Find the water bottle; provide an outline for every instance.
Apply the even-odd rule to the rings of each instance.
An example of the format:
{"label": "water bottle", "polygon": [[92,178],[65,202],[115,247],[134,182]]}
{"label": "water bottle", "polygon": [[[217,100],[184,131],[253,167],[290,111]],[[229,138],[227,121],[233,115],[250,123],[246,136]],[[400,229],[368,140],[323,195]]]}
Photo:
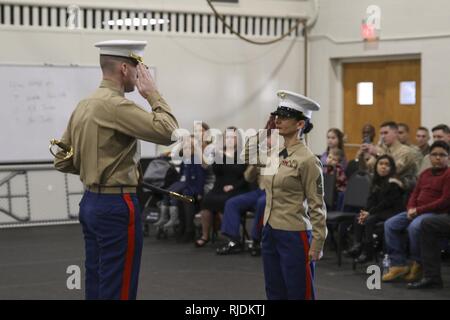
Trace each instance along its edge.
{"label": "water bottle", "polygon": [[390,258],[389,258],[388,254],[385,254],[382,264],[383,266],[383,275],[388,273],[390,268],[391,262]]}

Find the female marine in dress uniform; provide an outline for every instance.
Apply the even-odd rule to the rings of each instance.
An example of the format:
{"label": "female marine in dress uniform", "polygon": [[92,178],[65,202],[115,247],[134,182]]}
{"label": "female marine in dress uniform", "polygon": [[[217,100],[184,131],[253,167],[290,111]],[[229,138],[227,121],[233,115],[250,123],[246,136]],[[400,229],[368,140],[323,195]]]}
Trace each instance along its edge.
{"label": "female marine in dress uniform", "polygon": [[314,262],[321,258],[323,246],[327,234],[326,223],[326,210],[323,197],[323,178],[320,160],[316,157],[306,145],[303,139],[303,135],[312,129],[311,119],[312,111],[319,110],[319,104],[301,95],[286,91],[278,91],[279,103],[277,110],[271,114],[276,116],[276,127],[284,140],[284,148],[280,153],[278,170],[273,175],[265,176],[266,204],[262,237],[262,252],[265,280],[266,292],[268,299],[314,299],[313,281],[314,277]]}

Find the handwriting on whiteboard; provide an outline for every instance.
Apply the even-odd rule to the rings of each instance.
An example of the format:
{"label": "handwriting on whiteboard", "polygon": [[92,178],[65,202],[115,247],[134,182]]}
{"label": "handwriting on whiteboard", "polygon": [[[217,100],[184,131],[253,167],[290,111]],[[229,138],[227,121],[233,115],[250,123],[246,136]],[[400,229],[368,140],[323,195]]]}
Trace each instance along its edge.
{"label": "handwriting on whiteboard", "polygon": [[43,80],[25,80],[20,82],[16,81],[9,81],[9,90],[14,102],[15,107],[13,119],[18,125],[25,125],[53,123],[55,120],[54,114],[58,107],[65,104],[66,92],[53,81]]}

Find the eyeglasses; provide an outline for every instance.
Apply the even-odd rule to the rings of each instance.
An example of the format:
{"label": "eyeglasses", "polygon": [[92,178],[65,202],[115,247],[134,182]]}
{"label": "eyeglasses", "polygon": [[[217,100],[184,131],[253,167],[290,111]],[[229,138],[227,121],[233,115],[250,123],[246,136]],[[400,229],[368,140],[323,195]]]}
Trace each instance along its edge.
{"label": "eyeglasses", "polygon": [[430,153],[430,156],[435,157],[440,157],[445,158],[443,157],[448,157],[448,154],[444,153]]}

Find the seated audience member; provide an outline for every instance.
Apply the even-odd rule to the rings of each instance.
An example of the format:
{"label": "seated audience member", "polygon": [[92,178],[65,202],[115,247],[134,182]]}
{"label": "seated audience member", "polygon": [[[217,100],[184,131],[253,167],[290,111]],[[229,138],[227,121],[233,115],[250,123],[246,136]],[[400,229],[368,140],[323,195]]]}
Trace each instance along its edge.
{"label": "seated audience member", "polygon": [[[231,198],[226,202],[224,212],[221,231],[223,235],[229,238],[228,244],[216,250],[217,254],[224,255],[241,251],[242,247],[239,234],[241,217],[248,211],[254,211],[254,217],[251,233],[252,243],[250,247],[252,256],[260,256],[260,244],[265,206],[265,195],[260,168],[256,165],[249,165],[244,173],[245,180],[249,183],[257,182],[257,186],[255,190]],[[267,155],[269,155],[272,145],[272,139],[271,130],[275,128],[274,116],[271,116],[267,122],[264,129],[267,130],[267,138],[266,142],[260,141],[261,147],[267,150]],[[246,142],[246,151],[249,146]]]}
{"label": "seated audience member", "polygon": [[442,241],[447,241],[450,236],[450,213],[444,213],[434,216],[425,218],[422,222],[420,240],[422,259],[423,274],[421,279],[418,281],[408,283],[408,289],[414,289],[443,288],[443,283],[441,273],[441,249]]}
{"label": "seated audience member", "polygon": [[334,174],[336,177],[336,181],[337,201],[335,210],[342,210],[343,200],[344,194],[347,184],[347,178],[344,170],[341,165],[344,154],[341,149],[334,149],[329,151],[325,167],[324,165],[323,172],[325,174]]}
{"label": "seated audience member", "polygon": [[[447,143],[440,141],[433,143],[430,149],[432,168],[426,170],[420,175],[416,186],[408,201],[407,211],[396,215],[385,222],[385,239],[387,251],[391,258],[391,262],[392,266],[387,274],[383,275],[383,281],[392,281],[404,277],[404,280],[411,282],[418,280],[422,271],[422,266],[420,246],[420,234],[421,224],[424,219],[443,213],[449,212],[450,208],[450,171],[448,168],[448,153],[449,147]],[[408,233],[410,258],[413,262],[412,267],[407,266],[406,261],[407,256],[406,247],[406,242],[403,236],[405,229]]]}
{"label": "seated audience member", "polygon": [[446,144],[442,142],[437,142],[433,144],[430,156],[433,167],[432,174],[444,176],[442,198],[444,200],[442,206],[447,206],[447,211],[433,216],[427,217],[422,220],[420,236],[420,245],[421,259],[423,271],[423,276],[419,281],[409,283],[407,287],[411,289],[434,288],[442,288],[443,284],[440,270],[441,254],[441,240],[447,241],[450,236],[450,168],[448,167],[449,159],[450,147]]}
{"label": "seated audience member", "polygon": [[[344,135],[342,131],[336,128],[332,128],[328,130],[327,135],[327,150],[321,155],[320,159],[323,165],[326,165],[326,161],[329,153],[332,150],[340,150],[344,152]],[[345,157],[345,153],[344,153],[344,157],[342,158],[340,163],[341,167],[345,169],[347,165],[347,161]]]}
{"label": "seated audience member", "polygon": [[[246,164],[238,164],[237,142],[238,134],[236,127],[230,127],[226,129],[224,150],[218,150],[218,156],[215,156],[215,159],[222,158],[222,163],[216,163],[212,164],[212,169],[216,177],[213,188],[204,197],[202,201],[200,214],[202,227],[202,235],[195,243],[196,247],[204,247],[209,241],[210,230],[213,220],[213,214],[221,215],[224,209],[225,203],[229,198],[247,191],[247,183],[244,178],[244,173],[246,169]],[[234,150],[228,151],[226,145],[231,145]]]}
{"label": "seated audience member", "polygon": [[205,176],[204,193],[202,194],[206,194],[212,190],[215,181],[215,177],[214,173],[212,169],[212,165],[208,164],[212,162],[205,158],[205,153],[204,155],[205,150],[212,141],[212,137],[210,136],[210,132],[208,131],[210,128],[208,124],[204,122],[196,122],[196,126],[194,128],[194,135],[197,140],[201,140],[202,160],[202,167],[206,170]]}
{"label": "seated audience member", "polygon": [[367,150],[372,156],[368,163],[371,172],[373,172],[375,161],[376,163],[376,158],[384,154],[390,155],[394,159],[396,166],[396,172],[397,176],[402,183],[406,191],[409,192],[413,189],[416,181],[416,177],[419,161],[417,155],[418,153],[411,148],[400,143],[398,139],[398,125],[394,122],[391,121],[381,124],[380,129],[381,145],[375,147],[371,145],[367,146]]}
{"label": "seated audience member", "polygon": [[411,144],[410,139],[410,129],[408,125],[404,123],[398,123],[398,139],[400,143],[409,147],[415,152],[416,156],[417,165],[419,169],[419,167],[423,159],[423,156],[419,148],[415,145]]}
{"label": "seated audience member", "polygon": [[217,254],[224,255],[240,252],[242,248],[242,244],[240,242],[240,226],[241,216],[245,214],[248,211],[253,211],[255,214],[251,235],[253,243],[252,248],[256,256],[260,250],[260,244],[262,225],[262,220],[264,215],[265,203],[265,193],[262,187],[258,172],[258,168],[254,165],[249,165],[245,171],[244,176],[247,182],[252,183],[258,180],[258,187],[253,191],[232,197],[226,202],[223,217],[221,231],[223,235],[229,238],[228,244],[216,250]]}
{"label": "seated audience member", "polygon": [[423,157],[425,157],[428,153],[429,155],[430,146],[429,144],[430,136],[428,128],[422,126],[417,129],[416,136],[416,145],[420,151]]}
{"label": "seated audience member", "polygon": [[[447,143],[448,144],[450,144],[450,129],[447,125],[443,124],[441,124],[432,128],[433,142],[439,141],[443,141]],[[420,174],[425,170],[432,167],[429,154],[423,158],[419,171],[419,175]]]}
{"label": "seated audience member", "polygon": [[[180,166],[180,179],[168,187],[168,190],[199,199],[203,194],[204,185],[206,172],[200,163],[196,165],[194,149],[195,141],[194,136],[191,136],[187,141],[191,150],[190,158],[186,161],[184,158]],[[161,205],[161,214],[154,226],[166,229],[173,227],[179,224],[179,218],[180,202],[178,199],[164,195]],[[183,210],[186,215],[184,219],[186,236],[193,236],[194,232],[193,225],[193,215],[191,209],[185,206],[187,210]]]}
{"label": "seated audience member", "polygon": [[355,243],[351,249],[346,253],[353,257],[357,257],[355,262],[360,263],[365,263],[373,259],[374,249],[373,236],[376,224],[386,220],[402,210],[404,210],[404,201],[403,199],[404,191],[399,180],[395,179],[396,169],[394,159],[387,155],[382,155],[376,161],[374,173],[370,189],[370,193],[365,210],[361,210],[359,215],[355,218],[354,229]]}
{"label": "seated audience member", "polygon": [[400,143],[409,146],[411,146],[410,139],[410,129],[408,125],[404,123],[398,123],[398,139]]}
{"label": "seated audience member", "polygon": [[351,160],[348,164],[345,172],[347,177],[351,177],[354,173],[358,171],[363,172],[367,172],[368,170],[367,162],[368,162],[371,156],[367,150],[369,145],[374,145],[374,141],[376,133],[375,132],[375,128],[369,124],[365,124],[362,129],[362,137],[360,149],[358,151],[355,156],[355,159]]}

